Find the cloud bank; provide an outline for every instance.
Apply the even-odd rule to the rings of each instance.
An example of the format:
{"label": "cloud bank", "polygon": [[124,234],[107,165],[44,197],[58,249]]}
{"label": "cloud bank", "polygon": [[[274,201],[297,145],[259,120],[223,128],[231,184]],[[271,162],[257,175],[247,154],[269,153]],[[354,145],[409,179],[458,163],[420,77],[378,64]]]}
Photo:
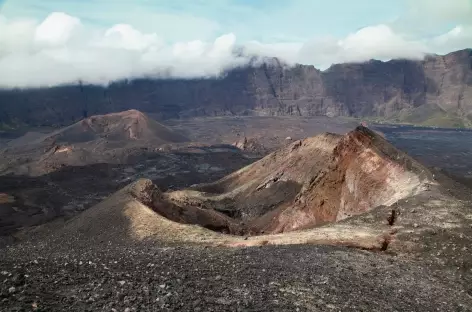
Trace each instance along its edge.
{"label": "cloud bank", "polygon": [[96,84],[106,84],[114,80],[144,76],[167,75],[183,78],[215,76],[228,69],[247,63],[249,57],[234,53],[242,49],[248,55],[278,57],[289,63],[311,64],[323,69],[334,63],[347,62],[360,62],[372,59],[386,60],[396,58],[421,59],[425,54],[434,52],[445,53],[453,50],[465,48],[472,42],[472,26],[467,24],[455,26],[446,33],[426,39],[412,38],[388,24],[365,27],[342,38],[336,37],[317,37],[307,40],[287,40],[275,43],[268,43],[257,41],[240,42],[234,33],[223,34],[212,40],[197,40],[170,42],[157,33],[143,32],[129,24],[117,24],[107,28],[91,27],[78,18],[62,12],[54,12],[41,21],[26,19],[8,19],[0,15],[0,87],[35,87],[50,86],[81,81]]}

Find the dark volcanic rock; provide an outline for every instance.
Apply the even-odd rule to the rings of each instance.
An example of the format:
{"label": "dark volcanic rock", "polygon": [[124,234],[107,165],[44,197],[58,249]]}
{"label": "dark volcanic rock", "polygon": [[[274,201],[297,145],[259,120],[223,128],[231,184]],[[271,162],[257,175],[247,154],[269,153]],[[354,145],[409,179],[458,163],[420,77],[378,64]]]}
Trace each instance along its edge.
{"label": "dark volcanic rock", "polygon": [[[1,273],[0,293],[2,311],[241,311],[470,311],[472,302],[459,276],[440,267],[431,267],[419,262],[401,260],[384,254],[368,253],[347,248],[302,246],[269,246],[258,248],[228,249],[216,248],[177,248],[138,244],[131,246],[109,246],[97,248],[91,244],[90,249],[63,251],[18,246],[1,250],[0,257]],[[12,277],[25,272],[26,284],[17,287]]]}
{"label": "dark volcanic rock", "polygon": [[401,112],[411,112],[399,119],[414,121],[409,115],[418,110],[429,115],[438,114],[451,114],[461,120],[469,120],[472,107],[472,50],[467,49],[440,56],[428,56],[424,61],[393,60],[388,62],[372,61],[362,64],[344,64],[334,65],[323,73],[312,66],[299,65],[289,68],[277,60],[255,67],[245,67],[234,69],[221,78],[185,80],[180,79],[142,79],[114,83],[107,87],[83,85],[24,90],[0,90],[0,123],[25,123],[31,125],[62,125],[71,123],[91,115],[121,111],[133,108],[149,113],[154,113],[163,119],[196,116],[236,115],[365,116],[392,117]]}

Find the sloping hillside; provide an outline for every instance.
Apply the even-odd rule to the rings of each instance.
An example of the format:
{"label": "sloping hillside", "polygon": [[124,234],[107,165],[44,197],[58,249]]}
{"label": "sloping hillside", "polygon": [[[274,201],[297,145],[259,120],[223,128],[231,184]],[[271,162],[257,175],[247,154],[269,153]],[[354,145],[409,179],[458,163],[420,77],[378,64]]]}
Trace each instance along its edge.
{"label": "sloping hillside", "polygon": [[63,142],[71,144],[76,143],[82,143],[102,139],[124,143],[127,141],[134,140],[150,142],[157,144],[185,142],[189,140],[182,135],[173,131],[142,113],[134,109],[123,112],[92,116],[72,125],[57,131],[47,136],[44,141],[55,141],[59,143]]}
{"label": "sloping hillside", "polygon": [[147,151],[154,151],[164,144],[175,144],[191,141],[184,136],[168,128],[135,109],[123,112],[92,116],[74,124],[47,134],[36,134],[28,133],[24,136],[10,142],[4,149],[0,150],[0,173],[7,173],[11,172],[19,174],[38,175],[50,172],[65,166],[80,166],[98,163],[127,163],[130,159],[138,157]]}
{"label": "sloping hillside", "polygon": [[432,178],[428,170],[405,154],[396,149],[376,133],[364,127],[359,127],[345,136],[326,134],[295,142],[282,150],[273,153],[259,161],[232,174],[214,183],[196,186],[192,189],[173,192],[166,195],[168,200],[180,206],[200,206],[220,212],[240,221],[249,233],[276,233],[296,230],[338,221],[366,212],[380,205],[391,205],[401,199],[414,195],[422,190],[423,184]]}

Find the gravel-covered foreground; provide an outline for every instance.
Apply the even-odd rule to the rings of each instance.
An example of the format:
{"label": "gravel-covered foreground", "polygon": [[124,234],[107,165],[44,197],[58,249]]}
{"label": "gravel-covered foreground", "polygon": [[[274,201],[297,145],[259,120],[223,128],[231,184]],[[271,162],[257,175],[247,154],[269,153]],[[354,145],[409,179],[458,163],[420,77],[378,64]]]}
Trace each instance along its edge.
{"label": "gravel-covered foreground", "polygon": [[434,268],[419,262],[401,260],[391,255],[344,248],[312,246],[270,246],[236,249],[192,247],[162,247],[142,243],[131,246],[92,246],[84,250],[63,251],[56,249],[53,253],[42,247],[12,247],[0,251],[0,311],[247,311],[472,311],[472,299],[461,286],[460,275],[443,268]]}

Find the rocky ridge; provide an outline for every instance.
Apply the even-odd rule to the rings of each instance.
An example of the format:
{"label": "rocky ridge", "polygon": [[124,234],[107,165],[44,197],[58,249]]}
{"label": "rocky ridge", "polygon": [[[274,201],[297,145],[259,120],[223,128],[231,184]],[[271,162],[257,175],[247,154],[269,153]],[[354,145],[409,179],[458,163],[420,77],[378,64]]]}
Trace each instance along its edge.
{"label": "rocky ridge", "polygon": [[276,59],[259,65],[236,68],[217,78],[185,80],[179,79],[138,79],[113,83],[107,87],[87,85],[61,86],[49,88],[0,91],[0,123],[20,125],[68,125],[88,116],[126,110],[133,108],[148,113],[153,113],[161,119],[201,116],[241,115],[300,116],[340,116],[367,117],[441,126],[467,126],[471,124],[472,102],[472,50],[468,49],[443,55],[428,55],[423,61],[395,60],[384,62],[374,60],[360,64],[337,64],[322,72],[312,66],[298,65],[290,67]]}

